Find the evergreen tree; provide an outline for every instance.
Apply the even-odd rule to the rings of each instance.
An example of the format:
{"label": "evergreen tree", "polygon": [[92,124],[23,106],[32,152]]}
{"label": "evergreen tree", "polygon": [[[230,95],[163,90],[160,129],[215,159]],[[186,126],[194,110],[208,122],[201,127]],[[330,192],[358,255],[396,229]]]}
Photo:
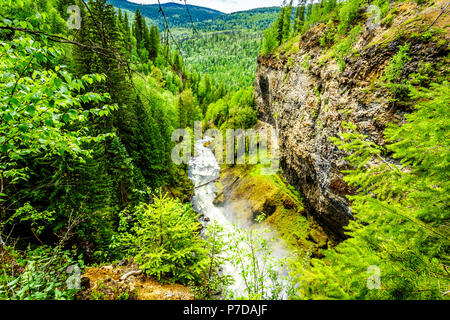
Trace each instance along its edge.
{"label": "evergreen tree", "polygon": [[120,26],[124,25],[123,24],[123,20],[122,11],[119,7],[118,14],[118,23],[116,23]]}
{"label": "evergreen tree", "polygon": [[337,0],[328,0],[324,1],[324,14],[327,14],[331,12],[335,9],[337,4]]}
{"label": "evergreen tree", "polygon": [[138,49],[141,49],[143,46],[144,34],[145,22],[139,10],[140,9],[136,9],[134,21],[133,26],[133,34],[136,40]]}
{"label": "evergreen tree", "polygon": [[200,100],[200,103],[202,107],[202,111],[203,115],[207,113],[206,112],[208,105],[211,101],[212,91],[212,85],[210,77],[206,74],[202,79],[199,84],[198,89],[198,96]]}
{"label": "evergreen tree", "polygon": [[175,50],[173,54],[172,63],[173,66],[175,70],[180,71],[182,71],[183,64],[182,59],[178,51],[179,50]]}
{"label": "evergreen tree", "polygon": [[283,23],[282,38],[283,42],[289,39],[291,32],[291,22],[292,8],[292,4],[293,0],[291,0],[289,4],[284,9]]}
{"label": "evergreen tree", "polygon": [[274,27],[276,31],[276,39],[279,46],[283,41],[285,17],[285,10],[286,9],[282,8],[277,19],[274,24]]}
{"label": "evergreen tree", "polygon": [[299,3],[298,7],[296,9],[294,25],[294,34],[298,34],[303,26],[305,21],[305,18],[306,0],[300,0]]}
{"label": "evergreen tree", "polygon": [[195,99],[191,89],[187,89],[181,93],[179,99],[178,104],[179,124],[180,128],[193,127],[194,113],[196,105]]}
{"label": "evergreen tree", "polygon": [[150,29],[150,36],[149,51],[149,55],[153,62],[156,59],[159,53],[160,49],[161,42],[160,41],[160,36],[159,31],[157,26],[152,25]]}
{"label": "evergreen tree", "polygon": [[310,22],[311,18],[311,16],[313,8],[313,0],[310,0],[312,1],[308,3],[306,7],[305,20],[306,22]]}
{"label": "evergreen tree", "polygon": [[142,48],[146,50],[147,50],[148,53],[150,53],[151,39],[150,35],[150,31],[147,25],[147,24],[144,23],[143,28],[143,29]]}

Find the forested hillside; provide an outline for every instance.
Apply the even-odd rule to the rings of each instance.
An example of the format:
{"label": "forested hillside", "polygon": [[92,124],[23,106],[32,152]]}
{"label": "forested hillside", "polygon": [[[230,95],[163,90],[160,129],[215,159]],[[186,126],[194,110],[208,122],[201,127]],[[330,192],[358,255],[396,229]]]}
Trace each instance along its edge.
{"label": "forested hillside", "polygon": [[[207,8],[181,3],[172,2],[168,3],[162,3],[161,6],[170,28],[190,28],[193,22],[197,23],[211,20],[224,15],[222,12]],[[126,0],[108,0],[108,3],[113,5],[114,7],[134,12],[139,9],[143,15],[149,19],[161,29],[165,27],[165,21],[160,11],[160,5],[156,4],[146,5],[137,4]]]}
{"label": "forested hillside", "polygon": [[[448,59],[449,29],[448,4],[440,0],[393,1],[383,0],[282,1],[281,6],[226,14],[207,8],[177,4],[142,6],[122,0],[0,0],[0,300],[100,300],[191,299],[297,300],[318,299],[448,300],[450,296],[449,121],[450,97]],[[213,156],[221,153],[239,159],[239,145],[216,145],[209,139],[192,141],[196,121],[215,135],[239,136],[250,149],[252,138],[238,135],[248,128],[259,134],[253,142],[261,148],[254,164],[249,149],[243,157],[245,164],[223,163]],[[181,144],[183,153],[193,152],[189,162],[178,164],[173,158]],[[275,128],[279,140],[271,140],[269,153],[263,132]],[[279,160],[280,168],[266,175],[263,170],[268,160]],[[174,139],[178,129],[185,129],[183,141]]]}

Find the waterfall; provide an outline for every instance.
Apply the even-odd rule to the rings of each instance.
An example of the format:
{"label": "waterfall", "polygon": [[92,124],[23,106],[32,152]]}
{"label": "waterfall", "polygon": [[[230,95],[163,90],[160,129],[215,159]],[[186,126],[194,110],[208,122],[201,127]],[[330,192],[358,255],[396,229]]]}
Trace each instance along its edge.
{"label": "waterfall", "polygon": [[[189,163],[189,177],[196,188],[192,203],[195,210],[210,221],[215,221],[223,227],[226,238],[239,228],[245,231],[257,228],[253,223],[243,223],[236,218],[240,215],[227,208],[218,207],[214,205],[217,190],[214,183],[220,176],[220,167],[211,149],[204,145],[213,140],[209,138],[196,141],[194,146],[195,150],[195,155],[191,159]],[[241,269],[228,262],[222,267],[223,274],[231,276],[235,282],[229,289],[237,296],[241,296],[245,293],[246,285],[241,273]],[[289,252],[280,240],[272,245],[272,258],[276,260],[289,256]],[[287,276],[287,271],[283,268],[279,268],[278,272],[284,276]],[[276,238],[276,234],[269,234],[268,237]],[[228,249],[224,254],[230,256],[231,253]],[[282,293],[281,296],[287,299],[287,295]]]}

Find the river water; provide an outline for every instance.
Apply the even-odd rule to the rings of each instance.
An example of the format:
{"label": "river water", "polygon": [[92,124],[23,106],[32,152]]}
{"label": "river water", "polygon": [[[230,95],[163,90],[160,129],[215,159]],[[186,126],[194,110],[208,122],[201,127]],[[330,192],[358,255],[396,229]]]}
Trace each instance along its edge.
{"label": "river water", "polygon": [[[189,177],[196,188],[192,203],[195,210],[202,215],[207,218],[206,221],[215,221],[224,228],[225,241],[228,241],[228,235],[233,234],[239,227],[244,233],[259,227],[250,221],[243,223],[239,218],[239,212],[234,212],[228,207],[218,207],[214,205],[217,190],[214,183],[220,176],[220,167],[212,150],[204,145],[212,139],[206,138],[195,142],[195,153],[189,163]],[[226,275],[232,276],[235,282],[229,289],[238,297],[245,294],[246,284],[241,274],[242,269],[229,262],[222,266],[222,272]],[[271,244],[271,255],[270,259],[276,262],[281,259],[286,258],[290,253],[286,246],[280,241],[276,241]],[[287,272],[285,268],[281,267],[277,267],[277,271],[283,276],[287,276]],[[278,238],[274,232],[263,235],[266,237],[272,238]],[[287,297],[287,293],[283,292],[279,294],[279,298],[283,299]],[[223,254],[231,256],[231,251],[226,250]]]}

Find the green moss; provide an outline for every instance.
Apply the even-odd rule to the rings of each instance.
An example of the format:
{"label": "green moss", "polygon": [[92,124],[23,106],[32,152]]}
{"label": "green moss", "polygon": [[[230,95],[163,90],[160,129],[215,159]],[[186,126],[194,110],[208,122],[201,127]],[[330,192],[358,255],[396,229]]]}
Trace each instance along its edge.
{"label": "green moss", "polygon": [[289,57],[287,63],[287,68],[290,69],[294,66],[295,60],[295,58],[293,57]]}
{"label": "green moss", "polygon": [[311,61],[311,56],[308,54],[306,54],[303,59],[303,61],[301,65],[301,66],[305,71],[309,70]]}
{"label": "green moss", "polygon": [[306,240],[310,229],[310,222],[306,218],[299,214],[293,211],[283,208],[276,211],[276,212],[266,219],[266,222],[271,225],[290,246],[295,247],[299,246],[304,247],[305,243],[313,246],[313,244]]}
{"label": "green moss", "polygon": [[264,221],[278,232],[282,239],[284,239],[288,245],[303,252],[310,250],[317,250],[317,244],[308,239],[308,236],[312,230],[320,228],[313,221],[305,217],[305,212],[302,198],[298,191],[286,181],[284,177],[278,174],[268,176],[260,174],[263,164],[235,167],[222,170],[222,174],[242,177],[240,185],[236,191],[253,204],[257,204],[262,207],[268,204],[273,208],[273,212],[260,212],[268,217]]}
{"label": "green moss", "polygon": [[316,100],[317,104],[321,105],[320,104],[321,100],[321,94],[317,86],[314,89],[315,94],[316,96]]}
{"label": "green moss", "polygon": [[382,20],[382,24],[386,26],[390,26],[397,15],[395,14],[390,13],[389,15]]}

